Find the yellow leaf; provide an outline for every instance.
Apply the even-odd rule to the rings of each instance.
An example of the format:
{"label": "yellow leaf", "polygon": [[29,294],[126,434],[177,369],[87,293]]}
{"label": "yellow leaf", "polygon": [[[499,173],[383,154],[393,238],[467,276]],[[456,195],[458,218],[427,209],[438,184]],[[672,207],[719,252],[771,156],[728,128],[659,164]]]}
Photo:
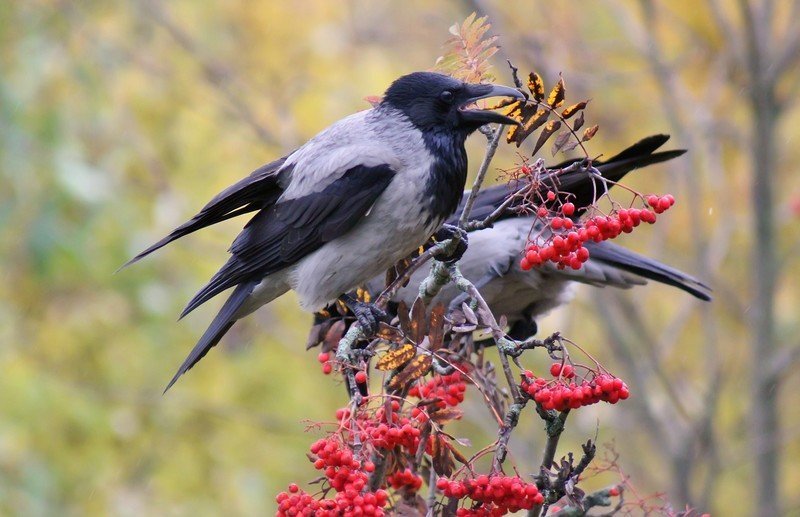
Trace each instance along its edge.
{"label": "yellow leaf", "polygon": [[397,369],[412,359],[416,353],[413,345],[409,344],[405,344],[384,354],[376,364],[376,369],[386,371]]}

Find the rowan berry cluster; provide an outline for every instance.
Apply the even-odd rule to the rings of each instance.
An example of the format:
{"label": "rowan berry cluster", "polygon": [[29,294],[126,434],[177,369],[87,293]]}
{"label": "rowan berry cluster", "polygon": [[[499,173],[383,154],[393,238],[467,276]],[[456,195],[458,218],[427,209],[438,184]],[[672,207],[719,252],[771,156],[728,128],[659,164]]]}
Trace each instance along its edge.
{"label": "rowan berry cluster", "polygon": [[386,480],[389,486],[396,490],[405,489],[409,492],[413,493],[418,491],[421,487],[423,483],[423,479],[419,476],[413,473],[410,469],[406,468],[405,470],[397,471],[387,476]]}
{"label": "rowan berry cluster", "polygon": [[544,498],[535,484],[526,482],[518,476],[513,477],[498,475],[493,476],[479,475],[479,476],[461,481],[444,478],[439,478],[435,487],[443,492],[445,496],[457,499],[470,499],[476,503],[481,503],[480,507],[469,509],[463,508],[456,514],[465,516],[474,515],[503,515],[509,512],[515,512],[525,509],[530,509],[534,506],[543,503]]}
{"label": "rowan berry cluster", "polygon": [[[377,449],[391,450],[399,446],[411,452],[416,452],[419,445],[421,432],[418,425],[426,420],[428,416],[418,410],[416,415],[424,415],[424,418],[415,416],[413,410],[411,419],[400,411],[400,403],[394,399],[388,403],[389,412],[384,405],[373,411],[361,411],[356,419],[356,434],[359,441]],[[342,408],[336,411],[336,419],[343,425],[350,417],[351,413],[349,408]]]}
{"label": "rowan berry cluster", "polygon": [[368,461],[361,462],[335,437],[317,440],[311,447],[309,452],[317,458],[313,460],[316,469],[323,472],[330,487],[337,492],[333,499],[316,499],[311,495],[301,490],[294,484],[290,485],[288,491],[280,493],[276,498],[278,505],[278,516],[312,515],[325,517],[342,516],[385,516],[384,508],[388,501],[388,495],[383,489],[374,492],[364,491],[368,481],[368,473],[375,470],[375,465]]}
{"label": "rowan berry cluster", "polygon": [[448,406],[455,407],[464,401],[464,394],[466,390],[466,383],[464,378],[458,370],[448,375],[435,375],[429,380],[423,384],[417,383],[409,390],[409,395],[415,397],[432,400],[438,399],[435,405],[440,408],[444,408]]}
{"label": "rowan berry cluster", "polygon": [[578,383],[570,380],[575,376],[573,365],[568,364],[554,363],[551,367],[550,372],[555,378],[551,380],[540,377],[535,377],[532,372],[527,371],[523,374],[520,388],[544,409],[562,411],[569,409],[575,409],[602,401],[614,404],[620,400],[628,399],[630,393],[628,387],[622,380],[606,373],[595,374],[591,379],[585,379]]}
{"label": "rowan berry cluster", "polygon": [[[617,237],[623,233],[629,233],[643,222],[651,224],[656,223],[656,214],[662,213],[671,207],[675,201],[672,195],[667,194],[663,196],[649,195],[645,197],[646,204],[651,208],[641,208],[615,209],[605,216],[597,215],[582,221],[577,221],[572,218],[576,209],[574,204],[569,202],[562,204],[559,209],[560,215],[553,215],[547,207],[541,206],[537,211],[537,216],[548,224],[549,236],[545,239],[540,239],[527,245],[519,266],[525,271],[549,262],[555,263],[559,269],[571,268],[577,270],[589,259],[590,251],[583,244],[589,241],[599,242]],[[546,197],[550,201],[555,200],[556,196],[551,190]]]}

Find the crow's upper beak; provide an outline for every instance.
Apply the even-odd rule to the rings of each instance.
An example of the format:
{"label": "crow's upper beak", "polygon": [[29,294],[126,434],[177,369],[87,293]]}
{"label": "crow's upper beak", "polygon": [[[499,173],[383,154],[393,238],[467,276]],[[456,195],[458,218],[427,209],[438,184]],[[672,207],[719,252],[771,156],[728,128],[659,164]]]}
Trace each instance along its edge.
{"label": "crow's upper beak", "polygon": [[516,120],[496,112],[488,110],[472,109],[467,108],[478,100],[493,97],[509,97],[524,100],[525,96],[519,91],[513,88],[500,85],[484,84],[472,84],[468,86],[467,93],[468,97],[459,107],[462,119],[469,122],[482,124],[495,122],[502,124],[519,124]]}

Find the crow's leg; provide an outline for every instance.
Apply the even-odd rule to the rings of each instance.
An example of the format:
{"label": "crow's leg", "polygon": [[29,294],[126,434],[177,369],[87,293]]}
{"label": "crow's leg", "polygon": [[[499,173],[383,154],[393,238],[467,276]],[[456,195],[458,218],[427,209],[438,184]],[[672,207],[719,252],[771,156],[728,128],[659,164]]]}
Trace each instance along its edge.
{"label": "crow's leg", "polygon": [[387,318],[386,312],[373,304],[363,302],[358,300],[351,295],[345,294],[339,298],[350,310],[354,315],[359,323],[362,330],[367,337],[371,337],[379,331],[379,322]]}
{"label": "crow's leg", "polygon": [[461,258],[466,251],[468,246],[468,239],[467,232],[463,229],[457,226],[445,224],[435,233],[434,237],[437,242],[440,242],[451,239],[458,238],[458,244],[455,250],[447,256],[443,257],[439,257],[436,259],[449,265],[454,263],[461,259]]}

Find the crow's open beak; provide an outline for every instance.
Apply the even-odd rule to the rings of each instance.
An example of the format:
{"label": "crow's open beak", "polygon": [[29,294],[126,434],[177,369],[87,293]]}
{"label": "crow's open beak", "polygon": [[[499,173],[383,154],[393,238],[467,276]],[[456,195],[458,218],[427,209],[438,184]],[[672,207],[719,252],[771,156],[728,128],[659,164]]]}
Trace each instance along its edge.
{"label": "crow's open beak", "polygon": [[487,98],[496,97],[509,97],[524,100],[525,96],[519,91],[513,88],[500,85],[484,84],[472,84],[468,86],[468,92],[469,98],[459,106],[459,111],[463,120],[474,123],[486,124],[487,123],[495,123],[516,125],[518,122],[511,118],[491,110],[469,109],[476,101]]}

